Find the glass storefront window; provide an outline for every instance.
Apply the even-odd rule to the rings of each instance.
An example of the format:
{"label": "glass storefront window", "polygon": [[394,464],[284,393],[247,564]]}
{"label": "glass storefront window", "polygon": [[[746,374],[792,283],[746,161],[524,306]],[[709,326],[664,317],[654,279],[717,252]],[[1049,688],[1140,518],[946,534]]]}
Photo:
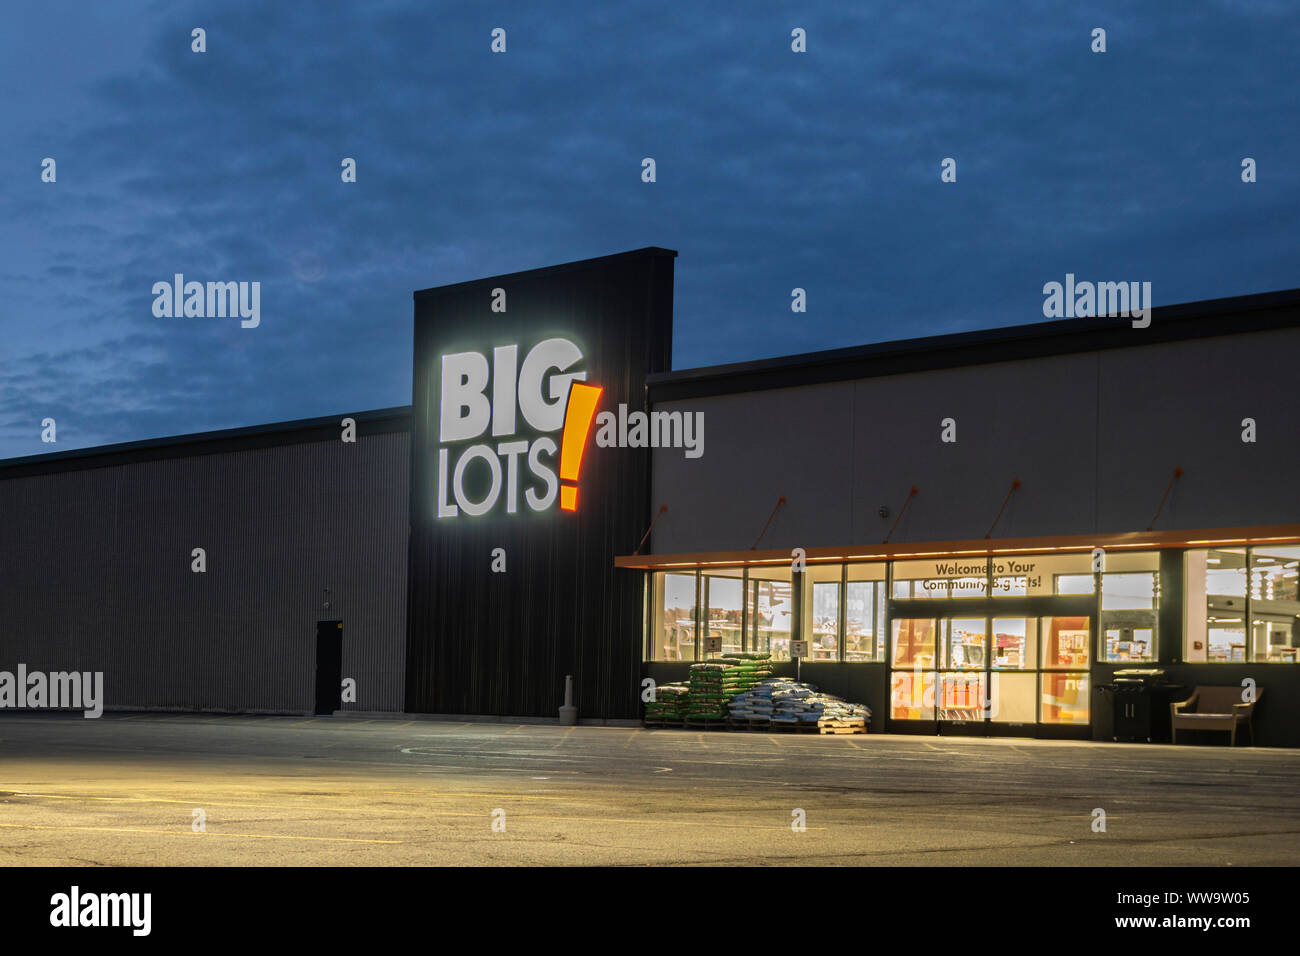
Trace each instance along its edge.
{"label": "glass storefront window", "polygon": [[[695,661],[743,651],[767,651],[778,661],[789,661],[791,640],[797,635],[810,642],[808,662],[890,662],[891,719],[1018,723],[1085,724],[1088,720],[1089,669],[1095,653],[1104,663],[1148,665],[1160,659],[1161,553],[1118,550],[1105,554],[1096,573],[1091,552],[1035,555],[814,564],[796,578],[788,565],[658,572],[649,575],[646,592],[647,656],[654,661]],[[1184,660],[1191,662],[1296,662],[1300,656],[1300,545],[1198,548],[1184,552]],[[886,604],[892,594],[894,619],[886,626]]]}
{"label": "glass storefront window", "polygon": [[1187,629],[1189,635],[1204,635],[1204,646],[1197,648],[1198,656],[1188,655],[1189,660],[1197,659],[1212,662],[1243,662],[1247,660],[1246,630],[1247,556],[1245,548],[1222,548],[1187,552],[1186,559],[1189,604],[1194,593],[1200,598],[1197,608],[1188,614]]}
{"label": "glass storefront window", "polygon": [[769,652],[773,660],[784,661],[790,660],[790,645],[794,623],[794,598],[791,569],[787,566],[776,568],[751,568],[749,573],[753,613],[750,618],[748,648],[752,652]]}
{"label": "glass storefront window", "polygon": [[892,622],[892,643],[891,654],[893,668],[905,669],[917,667],[924,669],[934,668],[935,653],[936,621],[925,619],[905,619],[895,618]]}
{"label": "glass storefront window", "polygon": [[1103,604],[1103,610],[1152,609],[1156,607],[1156,584],[1157,572],[1116,572],[1103,575]]}
{"label": "glass storefront window", "polygon": [[1089,667],[1091,659],[1091,632],[1089,616],[1072,615],[1043,617],[960,617],[930,619],[896,618],[892,621],[891,720],[982,721],[1023,724],[1041,721],[1059,724],[1088,724]]}
{"label": "glass storefront window", "polygon": [[1207,551],[1205,576],[1207,594],[1214,596],[1226,596],[1243,599],[1247,594],[1246,548],[1226,548]]}
{"label": "glass storefront window", "polygon": [[1156,639],[1158,630],[1159,592],[1159,554],[1155,552],[1120,552],[1107,556],[1105,571],[1101,576],[1102,598],[1101,602],[1102,660],[1109,662],[1151,662],[1157,659]]}
{"label": "glass storefront window", "polygon": [[1255,600],[1282,601],[1294,605],[1300,598],[1298,591],[1298,576],[1300,572],[1300,546],[1258,546],[1251,549],[1252,559],[1250,572],[1251,598]]}
{"label": "glass storefront window", "polygon": [[804,619],[804,638],[809,641],[809,661],[835,661],[839,659],[842,578],[843,565],[826,565],[809,566],[804,577],[811,587],[811,598],[809,610]]}
{"label": "glass storefront window", "polygon": [[1057,595],[1085,595],[1095,593],[1096,581],[1094,574],[1088,573],[1086,574],[1064,574],[1056,577],[1055,586]]}
{"label": "glass storefront window", "polygon": [[940,667],[945,669],[984,670],[986,662],[986,620],[982,618],[965,619],[945,619],[941,621],[940,640]]}
{"label": "glass storefront window", "polygon": [[896,720],[933,720],[935,715],[935,672],[919,672],[899,671],[891,674],[890,718]]}
{"label": "glass storefront window", "polygon": [[804,662],[835,661],[859,662],[883,659],[884,635],[877,623],[884,619],[884,584],[887,566],[883,561],[863,564],[810,564],[802,576],[802,636],[809,641],[809,655]]}
{"label": "glass storefront window", "polygon": [[651,659],[663,661],[695,661],[695,655],[698,609],[696,602],[696,574],[656,573],[655,578],[655,640],[651,648]]}
{"label": "glass storefront window", "polygon": [[835,658],[838,633],[840,608],[840,582],[813,582],[812,627],[812,641],[813,657],[817,658],[823,654],[831,658]]}
{"label": "glass storefront window", "polygon": [[1297,589],[1300,578],[1300,546],[1257,546],[1250,549],[1249,592],[1251,622],[1251,652],[1253,660],[1282,663],[1296,663],[1300,644],[1300,594]]}
{"label": "glass storefront window", "polygon": [[881,588],[877,582],[861,582],[849,581],[846,586],[845,632],[845,660],[850,661],[871,661],[877,657],[876,647],[877,643],[876,622],[882,619],[883,615],[877,615],[876,607],[877,601],[876,597]]}
{"label": "glass storefront window", "polygon": [[1089,697],[1090,681],[1087,673],[1055,674],[1040,674],[1042,691],[1042,722],[1060,724],[1087,724],[1089,720]]}
{"label": "glass storefront window", "polygon": [[1211,662],[1245,662],[1245,635],[1244,618],[1239,615],[1220,613],[1210,615],[1207,620],[1207,660]]}
{"label": "glass storefront window", "polygon": [[884,561],[870,564],[849,564],[846,572],[844,625],[845,660],[850,662],[884,660],[884,633],[883,629],[886,567]]}
{"label": "glass storefront window", "polygon": [[704,659],[742,652],[743,582],[743,569],[727,569],[707,572],[701,575],[702,580],[705,612],[702,645]]}
{"label": "glass storefront window", "polygon": [[[890,639],[891,719],[1012,724],[1087,724],[1089,720],[1089,676],[1094,642],[1092,609],[1102,605],[1092,551],[929,561],[905,560],[894,562],[891,595],[895,601]],[[1158,554],[1120,558],[1111,570],[1140,575],[1140,579],[1111,578],[1109,607],[1149,616],[1140,620],[1153,631],[1158,591]],[[1065,598],[1058,605],[1074,613],[1026,617],[1014,600],[1047,611],[1050,599]],[[913,619],[918,607],[903,602],[933,600],[935,609]],[[960,598],[971,598],[970,612],[962,613]]]}
{"label": "glass storefront window", "polygon": [[1037,665],[1038,620],[1034,618],[992,618],[992,668],[1000,670],[1035,670]]}
{"label": "glass storefront window", "polygon": [[1156,660],[1155,637],[1155,627],[1129,626],[1119,626],[1118,622],[1110,622],[1102,627],[1105,639],[1104,658],[1107,662],[1151,662]]}
{"label": "glass storefront window", "polygon": [[1300,652],[1300,602],[1297,598],[1297,576],[1300,571],[1300,546],[1261,546],[1246,548],[1222,548],[1185,551],[1185,636],[1184,659],[1190,662],[1246,662],[1295,663]]}
{"label": "glass storefront window", "polygon": [[1090,666],[1090,634],[1089,617],[1059,616],[1041,618],[1041,640],[1043,651],[1042,668],[1046,670],[1061,669],[1083,669]]}
{"label": "glass storefront window", "polygon": [[1034,673],[1015,673],[995,670],[991,675],[991,691],[989,701],[989,717],[992,722],[1013,723],[1034,723],[1037,719],[1037,697],[1038,675]]}
{"label": "glass storefront window", "polygon": [[982,671],[978,673],[939,673],[938,678],[938,719],[952,721],[979,721],[984,719],[986,695],[986,675]]}

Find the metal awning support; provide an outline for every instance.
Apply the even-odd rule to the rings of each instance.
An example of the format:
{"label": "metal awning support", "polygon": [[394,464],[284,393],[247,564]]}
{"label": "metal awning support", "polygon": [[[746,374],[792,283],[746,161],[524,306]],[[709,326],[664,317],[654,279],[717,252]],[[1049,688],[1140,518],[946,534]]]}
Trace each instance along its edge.
{"label": "metal awning support", "polygon": [[749,550],[756,550],[758,542],[760,542],[778,509],[787,502],[786,496],[781,495],[773,509],[754,543]]}
{"label": "metal awning support", "polygon": [[909,493],[894,522],[889,531],[883,540],[881,544],[888,544],[891,537],[902,518],[910,502],[919,492],[918,486],[913,485],[910,489]]}
{"label": "metal awning support", "polygon": [[1006,506],[1014,492],[1020,488],[1022,483],[1019,478],[1014,478],[994,521],[989,530],[984,537],[986,540],[991,538],[993,532],[1004,511]]}
{"label": "metal awning support", "polygon": [[668,510],[668,506],[662,503],[660,508],[651,522],[642,538],[633,553],[635,555],[639,554],[642,548],[648,539],[652,531],[660,516]]}
{"label": "metal awning support", "polygon": [[1184,474],[1184,470],[1180,467],[1176,466],[1173,471],[1155,514],[1146,529],[1148,531],[1154,530],[1154,525],[1159,516],[1168,497],[1178,479]]}

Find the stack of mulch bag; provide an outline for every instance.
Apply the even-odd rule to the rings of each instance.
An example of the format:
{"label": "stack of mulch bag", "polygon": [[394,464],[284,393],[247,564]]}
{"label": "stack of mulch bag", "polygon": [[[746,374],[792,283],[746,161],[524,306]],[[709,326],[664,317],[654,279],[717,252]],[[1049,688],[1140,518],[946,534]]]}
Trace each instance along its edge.
{"label": "stack of mulch bag", "polygon": [[772,693],[776,681],[769,679],[761,682],[750,689],[733,697],[728,706],[728,713],[733,720],[746,721],[769,721],[773,714]]}
{"label": "stack of mulch bag", "polygon": [[645,703],[645,721],[679,721],[685,718],[689,696],[689,688],[685,681],[658,685],[655,689],[655,700]]}
{"label": "stack of mulch bag", "polygon": [[817,692],[815,685],[782,679],[767,679],[733,698],[728,707],[730,716],[737,719],[769,718],[774,725],[784,726],[849,727],[865,727],[872,713],[865,705],[847,702],[836,696]]}
{"label": "stack of mulch bag", "polygon": [[770,654],[748,653],[731,655],[691,666],[689,677],[689,702],[687,706],[687,716],[702,719],[722,719],[728,716],[728,704],[735,695],[745,692],[771,675]]}

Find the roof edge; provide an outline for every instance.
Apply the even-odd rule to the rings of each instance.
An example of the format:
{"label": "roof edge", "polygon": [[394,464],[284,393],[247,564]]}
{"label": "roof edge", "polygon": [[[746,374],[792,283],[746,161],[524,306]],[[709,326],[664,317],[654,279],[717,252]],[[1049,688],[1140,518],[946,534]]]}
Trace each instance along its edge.
{"label": "roof edge", "polygon": [[337,434],[342,419],[348,417],[355,420],[363,433],[378,434],[409,430],[411,405],[354,412],[346,411],[333,415],[164,437],[0,460],[0,480],[24,476],[111,466],[140,461],[193,456],[243,449],[302,443],[321,440]]}
{"label": "roof edge", "polygon": [[[1149,328],[1135,329],[1115,316],[1057,320],[897,340],[742,362],[649,374],[646,383],[653,402],[847,380],[855,378],[1071,353],[1157,344],[1179,340],[1300,325],[1300,288],[1153,307]],[[1283,313],[1272,322],[1255,322],[1253,327],[1214,327],[1208,323],[1221,316],[1268,312]],[[889,362],[911,359],[895,368],[870,368]]]}
{"label": "roof edge", "polygon": [[560,273],[584,271],[590,269],[603,267],[620,260],[638,258],[676,258],[678,254],[676,250],[655,246],[648,246],[633,250],[559,264],[469,280],[417,290],[412,294],[415,300],[419,300],[458,292],[488,283],[511,282],[541,278]]}

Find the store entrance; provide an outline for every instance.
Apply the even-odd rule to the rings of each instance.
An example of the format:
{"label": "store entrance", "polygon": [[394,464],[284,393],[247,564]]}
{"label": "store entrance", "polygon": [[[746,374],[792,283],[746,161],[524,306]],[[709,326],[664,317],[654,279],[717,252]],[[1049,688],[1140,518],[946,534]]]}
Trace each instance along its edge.
{"label": "store entrance", "polygon": [[1095,622],[1093,613],[1082,613],[1076,602],[1038,601],[1018,605],[1002,602],[993,607],[973,603],[960,609],[925,608],[924,617],[910,610],[892,615],[890,625],[890,701],[886,725],[891,732],[989,736],[1083,736],[1089,727],[1089,678]]}

